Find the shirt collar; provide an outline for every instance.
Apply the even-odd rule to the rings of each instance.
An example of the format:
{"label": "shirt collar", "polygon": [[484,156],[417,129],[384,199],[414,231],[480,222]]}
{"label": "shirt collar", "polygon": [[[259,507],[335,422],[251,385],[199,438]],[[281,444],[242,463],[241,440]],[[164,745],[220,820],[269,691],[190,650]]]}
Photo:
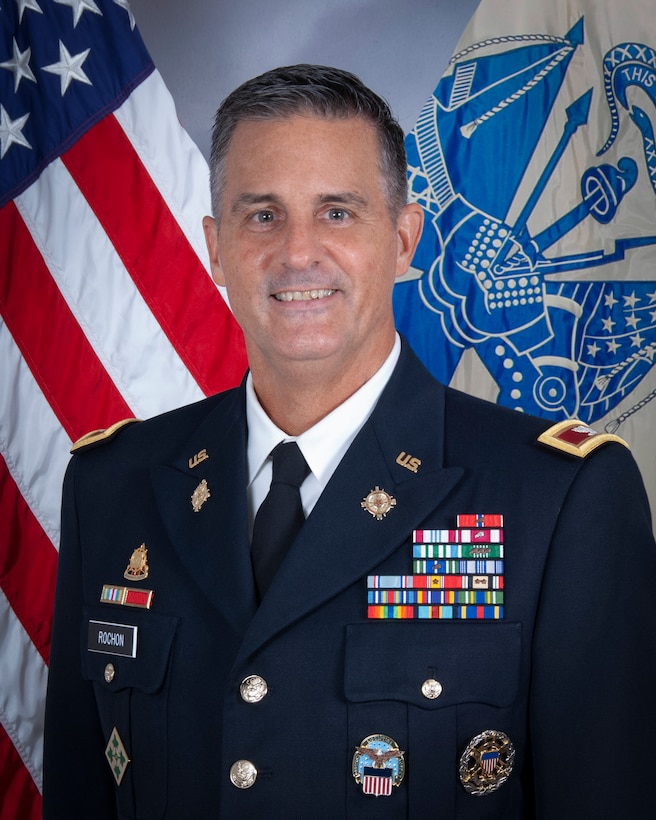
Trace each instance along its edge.
{"label": "shirt collar", "polygon": [[249,484],[257,477],[272,450],[279,442],[296,440],[314,476],[324,485],[363,425],[369,417],[390,377],[399,358],[401,347],[400,337],[396,334],[392,351],[377,372],[349,398],[317,423],[298,437],[289,436],[272,422],[260,404],[252,384],[252,377],[249,372],[246,383],[246,408],[248,431],[247,453]]}

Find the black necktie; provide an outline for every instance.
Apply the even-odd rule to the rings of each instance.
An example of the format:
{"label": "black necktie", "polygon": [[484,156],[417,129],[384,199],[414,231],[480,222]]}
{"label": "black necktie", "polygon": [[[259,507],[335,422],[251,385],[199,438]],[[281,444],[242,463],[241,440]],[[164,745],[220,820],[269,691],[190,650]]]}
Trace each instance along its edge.
{"label": "black necktie", "polygon": [[273,463],[272,480],[269,492],[259,508],[254,521],[252,543],[252,559],[256,584],[261,601],[282,560],[305,520],[301,501],[299,488],[310,471],[308,466],[296,442],[280,442],[271,453]]}

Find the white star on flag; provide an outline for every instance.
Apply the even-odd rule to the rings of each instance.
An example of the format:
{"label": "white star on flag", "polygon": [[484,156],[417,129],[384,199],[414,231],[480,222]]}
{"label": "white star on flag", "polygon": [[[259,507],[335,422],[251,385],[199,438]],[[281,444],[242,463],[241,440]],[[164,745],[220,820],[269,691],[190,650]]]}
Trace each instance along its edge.
{"label": "white star on flag", "polygon": [[61,95],[63,97],[73,79],[77,80],[86,84],[93,85],[82,68],[82,65],[90,52],[90,48],[76,55],[71,55],[60,39],[59,43],[60,55],[59,62],[44,66],[43,70],[60,76],[61,84]]}
{"label": "white star on flag", "polygon": [[84,11],[89,11],[102,16],[102,12],[94,1],[95,0],[54,0],[55,3],[71,7],[73,14],[73,25],[76,27]]}
{"label": "white star on flag", "polygon": [[135,19],[130,7],[128,0],[114,0],[114,3],[118,6],[123,9],[128,13],[130,28],[134,30],[136,23]]}
{"label": "white star on flag", "polygon": [[31,145],[23,135],[22,130],[29,117],[29,113],[12,121],[3,105],[0,105],[0,160],[4,157],[12,144],[17,144],[31,149]]}
{"label": "white star on flag", "polygon": [[28,48],[22,53],[14,37],[13,42],[13,59],[0,63],[0,67],[10,70],[14,72],[14,89],[17,93],[22,78],[28,79],[36,83],[36,79],[29,65],[29,61],[31,57],[31,48]]}
{"label": "white star on flag", "polygon": [[25,10],[32,10],[42,14],[43,12],[38,3],[37,0],[16,0],[18,6],[19,14],[19,22],[23,22],[22,21],[23,14]]}

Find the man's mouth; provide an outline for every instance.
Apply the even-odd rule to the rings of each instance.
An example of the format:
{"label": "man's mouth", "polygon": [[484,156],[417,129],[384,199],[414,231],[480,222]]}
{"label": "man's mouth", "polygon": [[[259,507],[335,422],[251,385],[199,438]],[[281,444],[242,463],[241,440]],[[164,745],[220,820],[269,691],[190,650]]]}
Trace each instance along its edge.
{"label": "man's mouth", "polygon": [[290,302],[293,301],[306,301],[320,299],[328,297],[335,293],[335,289],[312,289],[314,290],[294,291],[287,291],[274,294],[274,298],[280,301]]}

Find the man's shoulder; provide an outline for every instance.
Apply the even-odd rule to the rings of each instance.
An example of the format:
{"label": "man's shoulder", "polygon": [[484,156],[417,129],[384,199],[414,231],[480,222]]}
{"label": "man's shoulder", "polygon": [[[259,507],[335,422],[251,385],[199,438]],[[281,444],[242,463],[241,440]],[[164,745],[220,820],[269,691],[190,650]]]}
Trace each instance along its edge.
{"label": "man's shoulder", "polygon": [[546,419],[495,403],[442,384],[427,370],[406,342],[399,370],[399,384],[408,379],[411,395],[421,394],[421,401],[433,401],[439,415],[439,405],[443,401],[446,445],[447,450],[461,457],[469,453],[474,461],[481,457],[486,462],[493,458],[502,462],[506,459],[511,462],[525,453],[529,461],[538,461],[542,458],[551,461],[576,464],[607,444],[613,444],[613,451],[626,454],[628,446],[620,437],[578,419]]}
{"label": "man's shoulder", "polygon": [[505,454],[514,459],[522,451],[527,453],[530,459],[538,461],[542,459],[575,465],[590,457],[598,450],[605,449],[605,445],[613,445],[612,450],[619,455],[628,451],[628,444],[620,437],[579,419],[571,418],[556,421],[535,416],[447,387],[445,389],[448,426],[453,435],[465,442],[475,442],[475,449],[481,448],[498,456]]}
{"label": "man's shoulder", "polygon": [[91,431],[74,443],[71,451],[80,462],[110,462],[115,459],[126,461],[138,459],[165,458],[171,453],[213,414],[229,413],[236,409],[235,403],[238,399],[238,388],[234,388],[193,403],[169,410],[145,420],[131,418],[120,420],[103,429]]}

